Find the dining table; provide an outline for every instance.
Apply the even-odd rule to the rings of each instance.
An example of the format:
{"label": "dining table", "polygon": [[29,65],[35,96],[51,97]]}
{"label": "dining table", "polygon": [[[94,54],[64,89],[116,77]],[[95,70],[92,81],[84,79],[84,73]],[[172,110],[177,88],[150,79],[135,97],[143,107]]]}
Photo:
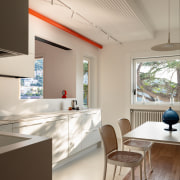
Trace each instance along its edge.
{"label": "dining table", "polygon": [[148,121],[150,122],[145,122],[145,123],[137,127],[123,136],[125,138],[129,138],[133,139],[142,140],[151,141],[155,143],[160,143],[169,144],[180,145],[180,123],[177,123],[173,125],[173,128],[178,129],[175,131],[170,131],[164,130],[169,126],[163,122],[154,122]]}

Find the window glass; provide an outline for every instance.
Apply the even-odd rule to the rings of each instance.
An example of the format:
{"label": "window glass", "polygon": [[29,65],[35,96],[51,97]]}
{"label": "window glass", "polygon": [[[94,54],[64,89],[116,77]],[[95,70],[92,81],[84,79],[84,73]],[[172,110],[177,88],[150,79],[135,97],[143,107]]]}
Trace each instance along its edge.
{"label": "window glass", "polygon": [[134,60],[134,87],[133,91],[134,97],[134,102],[137,103],[153,103],[151,102],[158,103],[175,103],[180,102],[180,60],[179,56],[173,56],[175,57],[167,58],[166,57],[160,58],[154,58],[150,60],[148,59],[138,59]]}
{"label": "window glass", "polygon": [[39,59],[38,58],[35,62],[34,73],[34,78],[21,78],[20,83],[21,81],[20,94],[20,98],[23,99],[42,99],[43,97],[43,58]]}
{"label": "window glass", "polygon": [[88,88],[89,90],[89,64],[88,60],[83,60],[83,103],[84,107],[88,107],[88,97],[89,93]]}

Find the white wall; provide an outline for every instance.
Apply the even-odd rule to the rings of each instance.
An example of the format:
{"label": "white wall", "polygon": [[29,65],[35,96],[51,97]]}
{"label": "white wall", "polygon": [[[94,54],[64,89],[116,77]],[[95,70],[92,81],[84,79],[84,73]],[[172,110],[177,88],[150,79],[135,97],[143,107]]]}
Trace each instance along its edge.
{"label": "white wall", "polygon": [[[117,120],[124,117],[130,118],[130,108],[137,108],[158,109],[162,109],[167,110],[168,106],[159,107],[157,106],[135,106],[131,105],[131,59],[134,57],[144,57],[164,55],[175,54],[180,54],[180,51],[166,52],[161,52],[151,51],[151,47],[156,44],[156,45],[162,43],[167,43],[167,32],[160,32],[156,34],[155,39],[151,40],[139,41],[129,43],[125,43],[122,45],[109,45],[105,46],[101,52],[100,56],[99,67],[100,67],[99,71],[99,82],[100,86],[99,91],[99,100],[100,106],[102,110],[102,120],[103,124],[111,123],[115,128],[118,133],[119,131],[117,124]],[[177,42],[179,37],[175,31],[172,40],[173,42]],[[179,106],[175,108],[180,108]]]}
{"label": "white wall", "polygon": [[[29,42],[31,53],[34,53],[34,37],[35,35],[42,38],[62,45],[71,48],[74,52],[74,56],[76,63],[76,72],[77,70],[76,77],[78,78],[76,84],[76,97],[78,101],[79,106],[82,107],[82,88],[83,70],[82,61],[84,56],[92,57],[92,64],[96,72],[97,70],[97,62],[99,51],[97,48],[75,37],[64,32],[63,31],[30,15],[29,16],[30,44]],[[46,100],[48,99],[38,100],[19,100],[19,79],[4,78],[0,77],[0,116],[6,115],[17,114],[29,114],[50,111],[57,111],[61,109],[67,109],[71,102],[71,99],[52,99]],[[94,92],[92,92],[92,107],[97,107],[97,85],[96,81],[97,77],[94,77]],[[17,60],[13,65],[9,66],[3,66],[9,72],[14,71],[18,73],[24,70],[19,68],[19,64]],[[26,62],[27,58],[24,58],[23,64],[26,69],[32,73],[33,69],[31,64],[31,66],[28,65],[33,63],[33,60],[27,61]],[[97,75],[97,72],[92,73]],[[1,75],[1,68],[0,73]]]}
{"label": "white wall", "polygon": [[35,57],[43,57],[43,84],[44,82],[43,88],[44,86],[43,93],[43,98],[48,99],[61,98],[62,94],[62,91],[65,90],[68,92],[67,95],[68,98],[76,98],[76,64],[74,56],[73,50],[66,50],[59,48],[53,46],[36,40],[35,43]]}

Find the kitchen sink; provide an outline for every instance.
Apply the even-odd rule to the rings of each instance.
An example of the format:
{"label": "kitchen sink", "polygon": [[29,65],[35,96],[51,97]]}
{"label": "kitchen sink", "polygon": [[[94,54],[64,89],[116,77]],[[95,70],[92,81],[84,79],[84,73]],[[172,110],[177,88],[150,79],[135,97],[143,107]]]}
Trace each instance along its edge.
{"label": "kitchen sink", "polygon": [[9,145],[19,142],[26,140],[30,139],[29,138],[21,137],[12,136],[8,135],[4,135],[0,134],[0,147]]}

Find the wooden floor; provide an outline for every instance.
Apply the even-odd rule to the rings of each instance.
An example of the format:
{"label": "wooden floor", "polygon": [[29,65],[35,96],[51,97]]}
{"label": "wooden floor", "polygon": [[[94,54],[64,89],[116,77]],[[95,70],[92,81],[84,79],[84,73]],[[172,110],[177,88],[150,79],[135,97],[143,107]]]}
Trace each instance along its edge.
{"label": "wooden floor", "polygon": [[[180,180],[180,146],[172,145],[158,144],[154,144],[152,148],[152,162],[153,172],[150,174],[148,174],[148,180]],[[138,167],[135,171],[136,180],[139,180],[139,169]],[[129,180],[131,179],[131,175],[130,173],[122,180]],[[149,170],[149,167],[147,163],[147,167]]]}

